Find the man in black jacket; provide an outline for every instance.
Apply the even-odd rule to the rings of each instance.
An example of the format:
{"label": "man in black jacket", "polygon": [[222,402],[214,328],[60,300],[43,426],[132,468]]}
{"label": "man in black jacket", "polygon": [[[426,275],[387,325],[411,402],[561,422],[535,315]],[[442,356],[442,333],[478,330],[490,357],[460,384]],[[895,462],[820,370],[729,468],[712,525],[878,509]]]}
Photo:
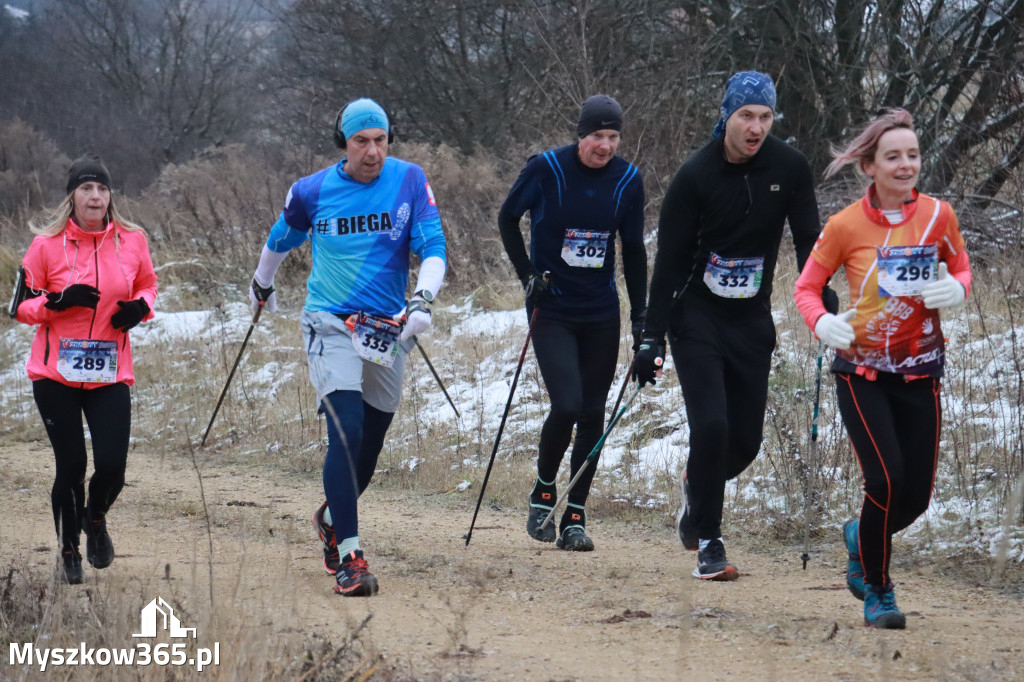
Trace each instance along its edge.
{"label": "man in black jacket", "polygon": [[636,358],[635,377],[642,383],[654,383],[668,336],[684,397],[690,431],[690,453],[682,479],[683,506],[676,521],[683,547],[699,551],[695,578],[729,581],[739,576],[735,566],[728,562],[720,533],[725,484],[752,464],[761,446],[771,356],[776,340],[770,304],[773,277],[784,228],[788,218],[799,267],[803,266],[821,230],[811,171],[804,155],[770,134],[777,97],[771,77],[757,72],[739,72],[729,79],[713,139],[694,153],[680,168],[665,195],[659,221],[658,248],[651,282],[644,336]]}

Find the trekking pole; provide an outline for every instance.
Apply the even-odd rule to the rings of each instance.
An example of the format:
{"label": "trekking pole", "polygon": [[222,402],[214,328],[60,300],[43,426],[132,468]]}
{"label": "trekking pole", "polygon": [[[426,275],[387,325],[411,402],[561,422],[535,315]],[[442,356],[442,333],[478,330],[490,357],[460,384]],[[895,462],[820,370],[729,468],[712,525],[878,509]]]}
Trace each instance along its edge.
{"label": "trekking pole", "polygon": [[801,557],[804,571],[809,559],[811,515],[810,501],[813,491],[813,480],[817,457],[818,422],[820,401],[820,393],[822,374],[822,365],[824,350],[824,343],[819,340],[816,367],[815,389],[811,428],[810,458],[808,464],[807,479],[804,508],[805,523],[804,536],[804,550]]}
{"label": "trekking pole", "polygon": [[589,465],[597,459],[606,439],[623,414],[627,411],[630,405],[639,393],[643,385],[638,383],[622,408],[614,417],[591,452],[570,481],[566,489],[560,498],[556,500],[555,504],[540,526],[541,531],[550,523],[556,510],[567,497],[569,493],[587,467]]}
{"label": "trekking pole", "polygon": [[536,305],[530,318],[526,339],[520,355],[509,394],[492,450],[480,491],[471,523],[468,532],[464,535],[466,547],[468,546],[481,504],[484,493],[495,458],[516,387],[529,345],[535,321],[540,308]]}
{"label": "trekking pole", "polygon": [[627,387],[631,380],[636,361],[636,357],[634,353],[634,357],[627,370],[626,376],[617,398],[616,402],[610,414],[615,415],[618,409],[624,395]]}
{"label": "trekking pole", "polygon": [[441,379],[435,369],[421,344],[419,342],[417,337],[413,335],[413,339],[422,356],[436,381],[455,413],[457,418],[461,418],[459,411],[448,393]]}
{"label": "trekking pole", "polygon": [[259,319],[265,302],[261,300],[253,316],[252,322],[245,336],[240,349],[228,376],[227,380],[221,392],[211,418],[201,441],[200,447],[204,446],[208,436],[222,403],[225,397],[236,370],[239,364],[248,342]]}

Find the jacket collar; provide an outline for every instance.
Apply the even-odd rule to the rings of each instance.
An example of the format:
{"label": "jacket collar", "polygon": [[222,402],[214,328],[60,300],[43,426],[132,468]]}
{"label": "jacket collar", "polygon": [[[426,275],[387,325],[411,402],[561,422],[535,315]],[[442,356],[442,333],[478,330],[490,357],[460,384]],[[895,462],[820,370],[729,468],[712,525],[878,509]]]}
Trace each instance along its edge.
{"label": "jacket collar", "polygon": [[88,239],[97,237],[102,238],[112,231],[114,226],[114,222],[109,222],[103,230],[96,232],[90,232],[85,230],[77,224],[72,215],[68,220],[65,230],[66,238],[72,240],[83,241]]}
{"label": "jacket collar", "polygon": [[[892,225],[878,206],[877,197],[874,182],[867,189],[861,203],[864,212],[871,221],[877,224],[888,227]],[[915,188],[911,199],[903,203],[901,208],[902,218],[901,224],[909,220],[916,212],[918,204],[919,191]]]}

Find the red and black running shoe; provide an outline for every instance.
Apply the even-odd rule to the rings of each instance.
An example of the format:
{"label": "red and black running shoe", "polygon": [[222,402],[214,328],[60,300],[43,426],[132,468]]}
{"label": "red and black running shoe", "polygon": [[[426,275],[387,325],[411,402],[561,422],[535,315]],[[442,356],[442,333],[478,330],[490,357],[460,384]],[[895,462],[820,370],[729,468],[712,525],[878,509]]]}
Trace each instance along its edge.
{"label": "red and black running shoe", "polygon": [[333,527],[325,522],[324,514],[327,509],[327,502],[324,502],[322,506],[315,512],[312,518],[312,522],[315,530],[319,538],[323,544],[323,552],[324,556],[323,563],[325,570],[332,575],[337,575],[341,563],[337,543],[337,539]]}
{"label": "red and black running shoe", "polygon": [[379,588],[376,577],[368,571],[368,565],[361,550],[354,550],[346,555],[336,575],[336,585],[333,590],[339,594],[346,596],[371,596],[377,593]]}

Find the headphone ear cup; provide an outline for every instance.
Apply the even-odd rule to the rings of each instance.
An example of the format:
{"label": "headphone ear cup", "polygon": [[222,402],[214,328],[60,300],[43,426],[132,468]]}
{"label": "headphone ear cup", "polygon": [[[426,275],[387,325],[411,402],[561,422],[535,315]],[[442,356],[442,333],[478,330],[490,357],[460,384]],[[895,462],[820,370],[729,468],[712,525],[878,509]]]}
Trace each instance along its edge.
{"label": "headphone ear cup", "polygon": [[383,108],[388,121],[388,138],[387,140],[389,145],[395,142],[396,136],[396,132],[394,123],[394,119],[390,111],[382,106],[382,110]]}
{"label": "headphone ear cup", "polygon": [[344,111],[344,106],[339,111],[334,124],[333,131],[333,138],[336,145],[339,149],[346,149],[346,139],[341,129],[341,123],[342,115]]}

